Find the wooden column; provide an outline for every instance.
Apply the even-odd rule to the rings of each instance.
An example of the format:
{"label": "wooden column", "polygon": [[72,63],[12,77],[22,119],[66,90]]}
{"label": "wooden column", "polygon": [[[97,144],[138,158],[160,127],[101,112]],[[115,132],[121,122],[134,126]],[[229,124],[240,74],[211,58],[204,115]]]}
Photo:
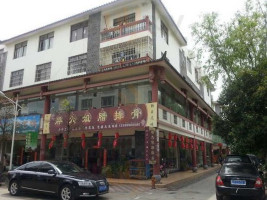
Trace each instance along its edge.
{"label": "wooden column", "polygon": [[192,156],[192,168],[193,172],[197,172],[197,165],[196,150],[196,140],[194,137],[193,141],[193,145]]}
{"label": "wooden column", "polygon": [[213,155],[213,145],[211,142],[210,147],[210,154],[211,166],[213,167],[214,166]]}
{"label": "wooden column", "polygon": [[[42,134],[41,136],[40,151],[40,160],[45,160],[46,143],[47,134],[46,136],[46,134]],[[44,114],[49,114],[50,112],[50,96],[45,96],[44,109]]]}
{"label": "wooden column", "polygon": [[207,163],[207,159],[206,146],[206,142],[202,142],[204,143],[203,156],[203,168],[206,169],[208,168]]}

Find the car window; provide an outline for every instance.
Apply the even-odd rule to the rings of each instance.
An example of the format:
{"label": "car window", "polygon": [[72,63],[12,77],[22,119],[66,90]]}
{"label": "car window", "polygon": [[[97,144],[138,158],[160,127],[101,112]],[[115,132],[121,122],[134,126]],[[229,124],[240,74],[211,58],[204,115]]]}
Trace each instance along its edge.
{"label": "car window", "polygon": [[75,173],[82,172],[82,169],[80,168],[76,165],[72,163],[52,163],[63,173]]}
{"label": "car window", "polygon": [[16,168],[16,170],[25,170],[26,164],[25,164],[21,166]]}
{"label": "car window", "polygon": [[245,156],[228,156],[230,157],[226,157],[225,162],[240,162],[247,163],[251,163],[251,161],[249,157]]}
{"label": "car window", "polygon": [[48,173],[49,170],[54,170],[54,169],[51,165],[47,163],[44,163],[40,166],[39,171],[39,172]]}
{"label": "car window", "polygon": [[38,171],[39,166],[40,168],[40,163],[32,162],[33,163],[28,163],[25,168],[26,171],[31,171],[35,172]]}
{"label": "car window", "polygon": [[248,165],[224,165],[221,170],[222,175],[223,174],[227,174],[231,175],[236,174],[248,174],[253,175],[257,174],[257,171],[254,166]]}

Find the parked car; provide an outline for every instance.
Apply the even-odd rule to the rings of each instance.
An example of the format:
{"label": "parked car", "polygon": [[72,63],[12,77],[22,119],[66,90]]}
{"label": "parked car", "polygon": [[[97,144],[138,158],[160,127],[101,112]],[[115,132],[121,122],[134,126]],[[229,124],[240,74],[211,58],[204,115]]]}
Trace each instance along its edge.
{"label": "parked car", "polygon": [[265,191],[264,180],[262,176],[255,167],[252,163],[224,163],[219,172],[216,178],[215,185],[216,183],[216,196],[217,200],[223,200],[224,196],[234,196],[243,198],[249,198],[255,200],[265,200]]}
{"label": "parked car", "polygon": [[18,195],[22,190],[27,190],[41,192],[49,194],[54,194],[59,196],[61,200],[72,200],[78,197],[85,197],[96,196],[104,194],[109,192],[109,184],[106,179],[106,178],[101,175],[97,175],[83,170],[73,163],[69,162],[61,161],[33,161],[25,164],[19,167],[14,170],[8,172],[9,184],[8,190],[12,196]]}
{"label": "parked car", "polygon": [[224,160],[223,163],[253,163],[249,156],[247,155],[227,155]]}

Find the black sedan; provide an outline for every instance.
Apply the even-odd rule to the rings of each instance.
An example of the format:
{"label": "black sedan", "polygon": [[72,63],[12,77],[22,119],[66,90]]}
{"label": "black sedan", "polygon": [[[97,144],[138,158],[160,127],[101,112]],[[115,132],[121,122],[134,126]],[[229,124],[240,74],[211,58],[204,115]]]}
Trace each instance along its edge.
{"label": "black sedan", "polygon": [[54,194],[59,196],[61,200],[71,200],[75,199],[79,197],[85,197],[96,196],[104,194],[109,192],[109,184],[106,179],[106,178],[100,175],[96,175],[89,172],[83,170],[76,165],[70,162],[58,161],[53,161],[49,162],[45,161],[35,161],[33,162],[27,163],[19,167],[14,170],[8,172],[9,184],[9,189],[10,194],[14,196],[19,194],[23,190],[27,190],[41,192],[49,194]]}
{"label": "black sedan", "polygon": [[225,163],[221,168],[216,178],[216,196],[217,200],[223,200],[224,196],[230,196],[241,197],[242,199],[246,198],[256,200],[263,200],[265,197],[265,188],[263,179],[262,175],[258,171],[252,163]]}

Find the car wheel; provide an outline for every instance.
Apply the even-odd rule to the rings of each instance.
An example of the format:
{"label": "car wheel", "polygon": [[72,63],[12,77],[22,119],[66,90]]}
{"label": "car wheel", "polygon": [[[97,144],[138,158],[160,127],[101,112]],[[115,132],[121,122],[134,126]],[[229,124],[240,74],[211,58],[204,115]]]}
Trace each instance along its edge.
{"label": "car wheel", "polygon": [[74,194],[72,189],[70,185],[65,185],[61,187],[60,192],[60,199],[63,200],[74,200]]}
{"label": "car wheel", "polygon": [[20,191],[18,182],[15,180],[14,180],[10,183],[9,187],[9,191],[12,196],[16,196],[19,195]]}
{"label": "car wheel", "polygon": [[223,200],[223,196],[218,196],[216,193],[216,199],[219,200]]}

